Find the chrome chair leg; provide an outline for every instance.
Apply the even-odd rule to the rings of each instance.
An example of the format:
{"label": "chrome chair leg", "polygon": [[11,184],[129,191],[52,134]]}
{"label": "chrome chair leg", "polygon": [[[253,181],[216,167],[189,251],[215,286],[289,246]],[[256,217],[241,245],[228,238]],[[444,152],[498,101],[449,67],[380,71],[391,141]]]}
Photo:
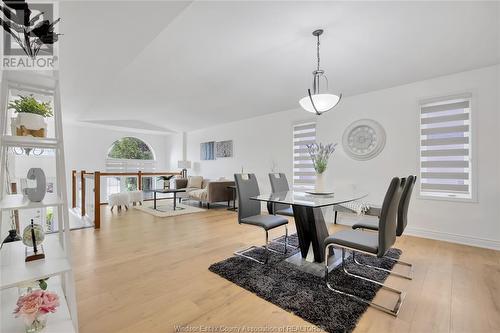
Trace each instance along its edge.
{"label": "chrome chair leg", "polygon": [[[297,246],[298,247],[288,244],[287,240],[288,236],[288,233],[287,226],[285,226],[286,230],[285,238],[285,242],[278,241],[274,240],[271,240],[271,243],[282,244],[280,245],[285,245],[285,249],[287,249],[289,247],[295,250],[300,248]],[[285,250],[284,254],[288,253]]]}
{"label": "chrome chair leg", "polygon": [[[370,279],[353,273],[348,271],[345,265],[342,265],[342,268],[345,273],[350,276],[368,281],[381,286],[388,290],[395,292],[399,292],[398,290],[388,287],[387,287],[382,283],[375,280]],[[345,254],[345,249],[342,248],[342,255],[344,258]],[[352,251],[353,255],[353,258],[355,255],[355,251]],[[344,262],[344,259],[341,261]]]}
{"label": "chrome chair leg", "polygon": [[387,256],[384,256],[384,258],[394,261],[398,264],[410,267],[413,274],[413,265],[410,263],[403,261],[399,259],[392,258]]}
{"label": "chrome chair leg", "polygon": [[[264,232],[266,232],[265,241],[265,245],[263,246],[256,246],[254,245],[242,250],[234,252],[234,255],[243,257],[247,259],[249,259],[256,262],[260,264],[267,264],[267,263],[269,259],[269,253],[271,252],[279,254],[286,254],[287,252],[287,245],[288,231],[286,225],[285,226],[286,231],[285,236],[285,248],[284,253],[280,252],[269,247],[269,235],[267,230]],[[246,254],[246,253],[250,251],[259,248],[264,248],[266,255],[265,261],[261,261]]]}
{"label": "chrome chair leg", "polygon": [[267,263],[267,261],[268,257],[267,256],[265,261],[261,261],[248,255],[246,255],[246,252],[253,251],[251,250],[262,248],[262,246],[257,246],[254,245],[242,250],[234,252],[234,255],[242,257],[256,262],[263,265]]}
{"label": "chrome chair leg", "polygon": [[402,265],[405,265],[410,267],[410,271],[409,275],[399,274],[401,273],[394,272],[390,270],[379,267],[374,266],[372,265],[366,264],[359,262],[356,258],[354,250],[353,252],[353,259],[354,263],[360,266],[363,266],[371,268],[376,270],[385,272],[392,275],[411,280],[413,279],[413,269],[411,264],[404,262],[400,261],[397,259],[391,258],[386,256],[382,257],[385,259],[389,259],[398,263]]}
{"label": "chrome chair leg", "polygon": [[388,313],[396,317],[399,313],[406,294],[403,292],[390,287],[388,287],[381,283],[380,282],[365,278],[348,272],[345,266],[345,249],[340,247],[342,251],[342,259],[341,263],[343,271],[350,276],[361,279],[378,284],[384,289],[394,293],[398,295],[398,299],[395,306],[391,309],[386,307],[364,299],[360,297],[334,288],[328,281],[328,260],[329,248],[334,245],[329,245],[325,247],[325,282],[328,289],[332,291],[349,297],[354,299],[359,302],[366,304],[384,312]]}
{"label": "chrome chair leg", "polygon": [[[288,245],[288,229],[286,225],[285,226],[285,241],[284,243],[282,242],[271,241],[271,243],[274,243],[284,245],[284,251],[283,253],[273,249],[269,248],[267,249],[270,251],[274,253],[281,254],[286,254],[287,252],[287,247],[291,245]],[[266,245],[268,242],[268,233],[266,230]]]}

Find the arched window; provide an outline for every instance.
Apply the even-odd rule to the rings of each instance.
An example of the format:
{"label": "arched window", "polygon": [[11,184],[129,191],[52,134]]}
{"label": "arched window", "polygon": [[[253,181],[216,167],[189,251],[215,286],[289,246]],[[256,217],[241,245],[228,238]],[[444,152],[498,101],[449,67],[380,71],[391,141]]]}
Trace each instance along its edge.
{"label": "arched window", "polygon": [[134,137],[124,137],[114,142],[109,149],[106,161],[106,170],[109,172],[133,172],[142,171],[151,172],[155,171],[156,167],[155,155],[151,147],[143,141]]}
{"label": "arched window", "polygon": [[[156,170],[156,162],[154,152],[150,146],[140,139],[133,137],[123,137],[112,144],[109,149],[106,160],[106,172],[135,172],[139,171],[148,172],[152,172]],[[137,189],[137,177],[107,177],[107,194],[122,192],[128,190],[133,190]],[[151,176],[143,178],[143,188],[150,188],[152,184]]]}
{"label": "arched window", "polygon": [[114,142],[110,148],[108,154],[108,158],[119,159],[146,160],[154,160],[154,154],[151,148],[143,141],[137,138],[131,137],[124,137]]}

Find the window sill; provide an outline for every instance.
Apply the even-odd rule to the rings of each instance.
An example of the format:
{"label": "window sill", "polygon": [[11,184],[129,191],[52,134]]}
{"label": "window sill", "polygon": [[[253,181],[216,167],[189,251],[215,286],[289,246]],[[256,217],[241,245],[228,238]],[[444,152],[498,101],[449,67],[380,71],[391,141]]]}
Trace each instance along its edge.
{"label": "window sill", "polygon": [[473,204],[475,203],[479,203],[478,199],[476,197],[468,198],[463,198],[447,197],[433,196],[417,194],[416,198],[419,200],[439,201],[443,201],[459,203],[469,203]]}

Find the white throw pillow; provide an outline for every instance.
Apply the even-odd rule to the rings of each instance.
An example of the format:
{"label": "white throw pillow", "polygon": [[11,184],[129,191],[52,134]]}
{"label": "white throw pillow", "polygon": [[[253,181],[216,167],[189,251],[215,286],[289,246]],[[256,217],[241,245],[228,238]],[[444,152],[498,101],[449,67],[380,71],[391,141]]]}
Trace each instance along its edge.
{"label": "white throw pillow", "polygon": [[203,177],[201,176],[189,176],[188,179],[187,187],[190,188],[196,188],[201,189],[202,187]]}

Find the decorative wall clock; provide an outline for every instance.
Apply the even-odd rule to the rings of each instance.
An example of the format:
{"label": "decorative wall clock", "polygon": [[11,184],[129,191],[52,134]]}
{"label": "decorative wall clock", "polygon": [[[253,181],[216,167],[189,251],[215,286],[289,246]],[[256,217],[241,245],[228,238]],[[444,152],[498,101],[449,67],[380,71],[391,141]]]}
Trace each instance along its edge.
{"label": "decorative wall clock", "polygon": [[345,152],[352,158],[358,160],[368,160],[373,158],[381,152],[385,146],[386,136],[384,129],[378,122],[368,119],[362,119],[357,121],[356,121],[349,125],[344,132],[343,137],[343,147]]}

